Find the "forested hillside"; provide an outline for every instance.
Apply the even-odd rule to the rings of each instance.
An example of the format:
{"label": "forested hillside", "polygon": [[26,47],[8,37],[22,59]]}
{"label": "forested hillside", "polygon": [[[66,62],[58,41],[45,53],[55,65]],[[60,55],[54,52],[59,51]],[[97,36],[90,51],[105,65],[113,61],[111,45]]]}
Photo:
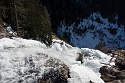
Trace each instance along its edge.
{"label": "forested hillside", "polygon": [[18,36],[20,37],[27,38],[37,39],[47,44],[48,45],[52,44],[51,43],[51,23],[47,8],[46,7],[41,5],[41,3],[37,0],[1,0],[0,5],[0,16],[1,22],[3,22],[7,23],[8,27],[10,25],[14,31],[16,31]]}
{"label": "forested hillside", "polygon": [[47,6],[48,9],[51,16],[53,27],[54,32],[56,32],[58,25],[59,27],[60,21],[65,20],[66,24],[69,25],[73,23],[74,22],[81,21],[79,20],[84,18],[84,19],[89,17],[91,13],[96,12],[97,12],[101,13],[102,17],[107,18],[109,18],[110,21],[113,22],[114,16],[117,15],[119,16],[119,21],[120,23],[124,23],[125,19],[124,20],[125,16],[124,14],[125,6],[124,8],[125,1],[123,0],[39,0],[44,3],[43,4]]}

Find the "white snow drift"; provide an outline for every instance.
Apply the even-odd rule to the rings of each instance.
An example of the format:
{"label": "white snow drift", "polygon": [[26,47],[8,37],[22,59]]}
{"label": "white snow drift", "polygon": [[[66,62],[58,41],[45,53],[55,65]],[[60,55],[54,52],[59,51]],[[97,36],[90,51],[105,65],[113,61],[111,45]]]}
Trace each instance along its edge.
{"label": "white snow drift", "polygon": [[[64,42],[60,40],[53,40],[53,43],[51,47],[46,47],[45,44],[40,43],[39,41],[22,39],[20,38],[15,38],[11,39],[7,38],[2,38],[4,39],[0,39],[0,83],[18,83],[21,79],[23,82],[24,83],[34,83],[36,79],[42,77],[42,74],[46,71],[43,69],[46,69],[44,65],[45,62],[50,58],[55,58],[60,60],[66,64],[70,69],[70,74],[71,78],[68,78],[68,82],[71,83],[89,83],[90,81],[90,80],[95,83],[104,83],[104,81],[100,78],[99,69],[99,68],[104,65],[100,63],[109,63],[110,57],[103,53],[97,50],[96,50],[85,48],[80,49],[76,47],[73,47]],[[90,55],[90,56],[84,58],[83,60],[83,64],[82,64],[78,61],[76,61],[77,56],[78,57],[77,53],[81,53],[84,54],[86,53]],[[32,70],[36,72],[38,71],[38,73],[29,73],[30,70]]]}

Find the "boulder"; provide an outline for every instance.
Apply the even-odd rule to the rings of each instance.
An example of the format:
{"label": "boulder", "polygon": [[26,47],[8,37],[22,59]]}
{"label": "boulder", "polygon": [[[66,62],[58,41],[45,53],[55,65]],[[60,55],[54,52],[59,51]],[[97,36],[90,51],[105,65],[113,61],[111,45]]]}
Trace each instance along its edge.
{"label": "boulder", "polygon": [[101,75],[105,75],[110,73],[110,70],[108,66],[102,66],[99,71],[101,74]]}
{"label": "boulder", "polygon": [[107,83],[123,83],[119,80],[112,80],[114,81],[106,82]]}
{"label": "boulder", "polygon": [[108,82],[112,81],[116,79],[116,77],[110,74],[104,74],[106,75],[101,75],[101,79],[103,79],[103,81]]}
{"label": "boulder", "polygon": [[45,70],[43,71],[45,71],[42,77],[43,78],[41,78],[37,81],[40,83],[68,83],[67,79],[70,77],[69,74],[69,67],[65,64],[59,60],[58,59],[50,58],[52,59],[49,59],[45,62],[44,66],[49,69]]}

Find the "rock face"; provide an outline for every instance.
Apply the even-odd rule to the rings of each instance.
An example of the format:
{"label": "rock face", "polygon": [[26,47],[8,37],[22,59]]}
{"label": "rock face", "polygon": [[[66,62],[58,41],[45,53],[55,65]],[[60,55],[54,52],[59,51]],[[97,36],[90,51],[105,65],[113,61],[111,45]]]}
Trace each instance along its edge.
{"label": "rock face", "polygon": [[107,83],[125,83],[125,50],[118,50],[111,53],[118,55],[117,56],[115,62],[115,66],[113,67],[104,66],[100,68],[99,72],[101,73],[101,78]]}
{"label": "rock face", "polygon": [[7,37],[7,38],[16,37],[17,37],[17,36],[16,32],[13,32],[12,28],[5,23],[4,22],[0,22],[0,39]]}
{"label": "rock face", "polygon": [[8,33],[6,29],[6,25],[7,26],[4,22],[0,22],[0,39],[6,37],[7,37]]}
{"label": "rock face", "polygon": [[107,83],[125,83],[123,82],[125,79],[125,71],[124,70],[122,71],[117,70],[117,69],[106,66],[102,66],[104,67],[101,67],[99,72],[101,73],[101,78]]}
{"label": "rock face", "polygon": [[68,83],[67,79],[68,79],[69,76],[70,78],[69,74],[69,70],[68,66],[61,62],[60,60],[56,59],[51,59],[47,60],[44,66],[50,68],[48,72],[45,71],[45,72],[42,77],[42,79],[39,79],[39,83]]}
{"label": "rock face", "polygon": [[115,61],[116,65],[119,69],[120,70],[125,70],[125,50],[117,50],[116,53],[118,55]]}
{"label": "rock face", "polygon": [[113,80],[115,81],[107,82],[105,83],[123,83],[119,80]]}

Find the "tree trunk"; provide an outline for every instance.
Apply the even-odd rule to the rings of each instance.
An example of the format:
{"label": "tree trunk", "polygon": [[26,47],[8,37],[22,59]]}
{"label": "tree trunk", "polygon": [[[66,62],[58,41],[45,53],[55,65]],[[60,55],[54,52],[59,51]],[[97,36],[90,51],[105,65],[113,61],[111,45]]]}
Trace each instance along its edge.
{"label": "tree trunk", "polygon": [[19,36],[19,31],[18,20],[16,8],[15,0],[13,0],[14,6],[15,19],[16,27],[17,36]]}

